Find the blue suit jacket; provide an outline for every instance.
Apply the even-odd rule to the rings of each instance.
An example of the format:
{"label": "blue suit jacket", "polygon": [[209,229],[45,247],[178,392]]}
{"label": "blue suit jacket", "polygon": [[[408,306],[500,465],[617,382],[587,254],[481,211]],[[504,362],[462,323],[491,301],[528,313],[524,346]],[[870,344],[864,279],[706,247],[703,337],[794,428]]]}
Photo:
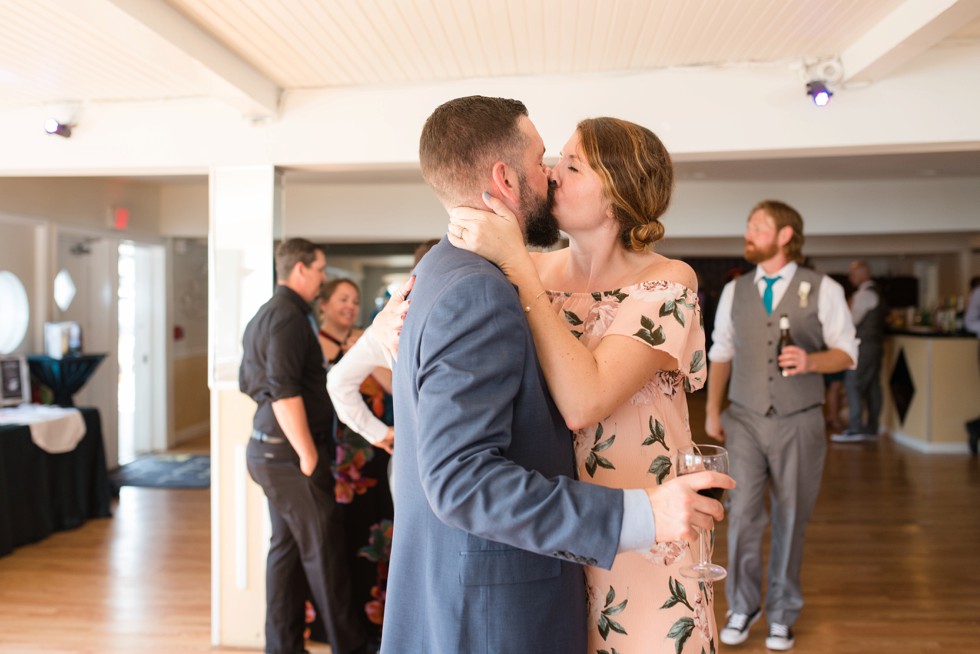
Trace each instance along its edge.
{"label": "blue suit jacket", "polygon": [[419,264],[409,313],[401,335],[395,374],[396,454],[394,458],[395,521],[382,644],[383,654],[584,653],[586,646],[585,585],[580,563],[610,567],[615,556],[623,518],[623,492],[576,481],[572,438],[546,389],[517,292],[498,268],[472,253],[454,248],[444,238]]}

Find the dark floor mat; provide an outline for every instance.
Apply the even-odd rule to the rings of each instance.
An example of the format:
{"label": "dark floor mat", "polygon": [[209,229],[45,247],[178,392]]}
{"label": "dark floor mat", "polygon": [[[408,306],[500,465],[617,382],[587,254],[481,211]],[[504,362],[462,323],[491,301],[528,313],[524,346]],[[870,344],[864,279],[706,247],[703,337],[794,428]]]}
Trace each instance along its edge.
{"label": "dark floor mat", "polygon": [[191,454],[154,454],[143,456],[134,461],[123,466],[110,474],[111,481],[116,488],[127,485],[141,487],[166,488],[210,488],[210,456]]}

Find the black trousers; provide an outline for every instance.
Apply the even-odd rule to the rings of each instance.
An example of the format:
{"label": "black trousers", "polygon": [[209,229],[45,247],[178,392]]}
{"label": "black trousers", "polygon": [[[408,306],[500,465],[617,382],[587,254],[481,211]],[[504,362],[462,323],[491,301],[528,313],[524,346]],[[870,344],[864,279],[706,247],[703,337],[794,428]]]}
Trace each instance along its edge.
{"label": "black trousers", "polygon": [[318,467],[309,478],[301,472],[297,455],[289,443],[271,444],[250,439],[246,452],[248,470],[252,478],[263,488],[268,500],[272,531],[266,571],[266,654],[298,654],[304,651],[304,609],[307,587],[335,654],[347,654],[363,646],[368,639],[366,618],[354,608],[346,547],[340,512],[334,496],[330,462],[334,454],[332,444],[320,446]]}

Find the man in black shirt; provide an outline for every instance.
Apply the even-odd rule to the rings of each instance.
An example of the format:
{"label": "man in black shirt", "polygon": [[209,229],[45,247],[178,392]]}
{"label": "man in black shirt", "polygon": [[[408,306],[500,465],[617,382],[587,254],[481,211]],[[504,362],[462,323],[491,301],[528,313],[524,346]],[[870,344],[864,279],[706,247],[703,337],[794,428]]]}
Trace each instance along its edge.
{"label": "man in black shirt", "polygon": [[332,435],[334,415],[326,390],[326,370],[310,306],[325,279],[325,255],[306,239],[293,239],[282,242],[276,252],[277,287],[272,298],[260,308],[247,326],[243,337],[244,353],[240,373],[240,389],[258,403],[247,451],[248,473],[262,487],[268,499],[272,531],[266,574],[267,609],[265,630],[267,654],[298,654],[304,651],[304,609],[307,585],[335,654],[347,654],[374,651],[367,642],[366,618],[351,605],[351,588],[340,515],[334,496],[330,464],[335,448]]}

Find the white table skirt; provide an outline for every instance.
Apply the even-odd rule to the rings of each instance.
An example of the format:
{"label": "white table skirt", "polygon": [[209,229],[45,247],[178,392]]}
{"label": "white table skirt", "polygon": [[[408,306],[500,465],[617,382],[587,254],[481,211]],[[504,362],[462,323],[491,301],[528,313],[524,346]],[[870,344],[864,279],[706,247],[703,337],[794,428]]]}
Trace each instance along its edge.
{"label": "white table skirt", "polygon": [[86,433],[84,420],[79,409],[32,404],[24,404],[14,408],[0,409],[0,424],[20,424],[29,426],[33,442],[48,453],[59,454],[73,451]]}

